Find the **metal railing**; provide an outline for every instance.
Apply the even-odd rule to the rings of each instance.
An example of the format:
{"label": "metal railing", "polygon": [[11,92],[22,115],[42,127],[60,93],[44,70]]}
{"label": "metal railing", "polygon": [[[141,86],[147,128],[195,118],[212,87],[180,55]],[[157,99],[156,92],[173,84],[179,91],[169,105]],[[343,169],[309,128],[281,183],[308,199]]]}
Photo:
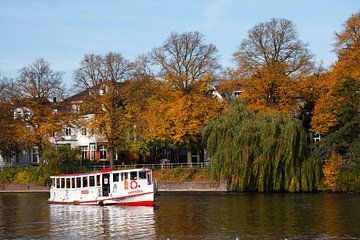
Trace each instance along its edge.
{"label": "metal railing", "polygon": [[[140,164],[120,165],[116,165],[115,164],[114,169],[123,169],[142,168],[147,168],[155,170],[156,169],[160,169],[165,170],[163,169],[183,168],[204,168],[210,164],[209,162],[202,162],[200,163],[194,163],[190,164],[186,163],[166,163],[160,164],[162,163],[156,164]],[[107,165],[99,166],[98,164],[97,166],[93,166],[93,170],[96,171],[104,169],[110,167]]]}

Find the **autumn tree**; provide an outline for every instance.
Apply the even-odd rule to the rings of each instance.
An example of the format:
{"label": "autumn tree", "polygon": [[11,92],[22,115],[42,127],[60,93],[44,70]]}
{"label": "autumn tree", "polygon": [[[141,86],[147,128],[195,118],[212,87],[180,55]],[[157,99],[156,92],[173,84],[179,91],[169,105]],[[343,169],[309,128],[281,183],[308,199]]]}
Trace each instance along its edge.
{"label": "autumn tree", "polygon": [[11,101],[12,95],[12,86],[13,84],[11,80],[6,78],[0,78],[0,125],[4,127],[0,127],[0,155],[7,157],[11,157],[12,151],[20,147],[18,140],[17,142],[18,137],[18,133],[16,130],[18,126],[19,122],[14,119],[14,111],[13,106]]}
{"label": "autumn tree", "polygon": [[336,33],[336,37],[335,50],[338,56],[338,60],[335,65],[334,72],[337,78],[342,78],[351,77],[360,81],[360,12],[357,12],[348,19],[344,25],[343,29],[340,33]]}
{"label": "autumn tree", "polygon": [[40,154],[42,147],[54,133],[61,131],[62,127],[66,124],[67,118],[65,113],[61,111],[61,104],[56,100],[62,98],[63,94],[62,73],[51,69],[50,64],[43,59],[37,59],[35,62],[21,69],[20,74],[16,82],[17,95],[15,98],[15,105],[17,108],[15,111],[15,117],[23,122],[23,126],[18,129],[21,137],[28,140],[28,144],[37,146]]}
{"label": "autumn tree", "polygon": [[187,91],[191,91],[191,89],[196,88],[196,82],[202,79],[204,75],[214,75],[215,73],[220,67],[217,61],[217,48],[212,44],[205,44],[203,35],[196,31],[194,32],[176,33],[172,33],[162,46],[153,50],[151,56],[155,64],[161,67],[160,75],[164,78],[168,74],[172,74],[179,77],[174,78],[172,84],[175,88]]}
{"label": "autumn tree", "polygon": [[187,145],[187,161],[191,166],[192,160],[192,143],[197,142],[199,138],[202,126],[215,115],[219,105],[215,103],[209,94],[210,86],[214,83],[216,72],[220,67],[217,61],[217,48],[212,44],[205,44],[203,35],[198,32],[187,32],[179,34],[177,33],[172,33],[162,46],[153,50],[151,54],[152,59],[160,68],[160,75],[167,85],[163,90],[165,95],[163,99],[156,99],[151,103],[148,121],[149,127],[149,132],[144,135],[150,138],[166,139],[176,144],[182,144]]}
{"label": "autumn tree", "polygon": [[282,73],[287,76],[298,79],[309,74],[309,73],[313,66],[311,61],[312,56],[308,49],[306,44],[299,40],[297,34],[296,30],[292,22],[286,19],[280,19],[272,18],[269,22],[261,23],[253,27],[248,33],[247,39],[243,40],[238,50],[234,54],[234,59],[238,66],[240,71],[248,76],[251,76],[256,73],[264,67],[279,63],[283,65]]}
{"label": "autumn tree", "polygon": [[[312,125],[314,129],[325,134],[329,132],[331,128],[334,128],[339,122],[340,113],[344,106],[347,102],[346,97],[341,93],[347,89],[343,88],[349,80],[360,82],[360,78],[359,74],[360,64],[359,58],[360,54],[360,14],[358,13],[351,16],[347,21],[342,32],[336,34],[337,38],[335,45],[335,50],[338,55],[338,61],[334,64],[333,68],[326,76],[326,84],[322,88],[327,90],[321,93],[314,109],[314,116],[312,121]],[[355,88],[351,91],[357,91]]]}
{"label": "autumn tree", "polygon": [[336,191],[343,190],[354,190],[359,191],[360,187],[360,181],[358,177],[360,172],[360,116],[359,112],[360,100],[360,81],[359,75],[360,63],[359,59],[360,41],[360,13],[355,13],[345,23],[342,31],[336,34],[335,50],[338,56],[338,60],[326,75],[326,84],[323,91],[316,102],[311,123],[313,128],[326,136],[322,138],[321,145],[321,150],[331,156],[326,159],[324,167],[325,181],[331,189]]}
{"label": "autumn tree", "polygon": [[253,27],[248,33],[247,38],[243,40],[238,49],[233,55],[237,68],[234,72],[234,77],[233,81],[237,82],[238,86],[242,91],[241,95],[248,104],[250,108],[257,111],[282,110],[288,112],[296,110],[295,99],[297,95],[296,90],[298,81],[309,75],[313,69],[312,56],[308,49],[306,44],[299,40],[294,26],[291,21],[284,19],[271,19],[269,22],[261,23]]}
{"label": "autumn tree", "polygon": [[92,129],[96,129],[98,134],[104,137],[104,142],[109,151],[110,161],[110,167],[114,166],[115,146],[123,146],[127,136],[126,127],[126,110],[119,89],[120,85],[131,76],[133,68],[133,63],[125,59],[121,54],[110,52],[104,56],[91,54],[84,56],[79,68],[75,72],[75,85],[81,89],[85,89],[90,93],[84,100],[83,111],[93,113],[94,117],[87,123],[88,127]]}

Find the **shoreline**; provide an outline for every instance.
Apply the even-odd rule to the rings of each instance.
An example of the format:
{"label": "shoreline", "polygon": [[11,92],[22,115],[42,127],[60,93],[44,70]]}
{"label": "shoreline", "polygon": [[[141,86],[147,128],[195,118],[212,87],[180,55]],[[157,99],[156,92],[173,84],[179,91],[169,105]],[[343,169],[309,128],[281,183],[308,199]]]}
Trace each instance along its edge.
{"label": "shoreline", "polygon": [[[224,183],[216,185],[206,182],[184,182],[180,183],[172,182],[159,182],[158,185],[158,192],[216,192],[228,192]],[[0,193],[29,193],[27,192],[34,193],[49,192],[49,187],[38,184],[31,183],[27,184],[13,184],[8,183],[6,184],[0,184]]]}

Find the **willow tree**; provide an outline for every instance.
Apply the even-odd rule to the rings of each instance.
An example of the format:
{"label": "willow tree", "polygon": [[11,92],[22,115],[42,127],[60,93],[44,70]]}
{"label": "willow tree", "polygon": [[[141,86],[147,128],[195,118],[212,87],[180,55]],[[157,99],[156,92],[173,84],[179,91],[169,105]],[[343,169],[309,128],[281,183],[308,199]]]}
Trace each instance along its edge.
{"label": "willow tree", "polygon": [[207,148],[212,156],[211,169],[212,176],[215,181],[226,181],[230,190],[239,191],[258,191],[262,192],[281,191],[299,192],[300,191],[315,191],[320,181],[321,173],[321,159],[310,155],[311,138],[304,132],[301,123],[289,116],[280,114],[276,114],[258,115],[248,111],[244,104],[240,101],[236,101],[229,112],[208,124],[204,130],[204,136],[207,142]]}

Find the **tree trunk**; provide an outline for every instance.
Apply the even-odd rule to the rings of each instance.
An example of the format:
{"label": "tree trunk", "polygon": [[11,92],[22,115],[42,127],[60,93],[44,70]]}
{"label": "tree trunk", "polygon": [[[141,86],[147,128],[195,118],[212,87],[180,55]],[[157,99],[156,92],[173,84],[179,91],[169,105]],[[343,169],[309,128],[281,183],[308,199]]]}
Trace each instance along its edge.
{"label": "tree trunk", "polygon": [[192,147],[191,143],[188,143],[187,146],[187,163],[189,168],[192,168]]}

